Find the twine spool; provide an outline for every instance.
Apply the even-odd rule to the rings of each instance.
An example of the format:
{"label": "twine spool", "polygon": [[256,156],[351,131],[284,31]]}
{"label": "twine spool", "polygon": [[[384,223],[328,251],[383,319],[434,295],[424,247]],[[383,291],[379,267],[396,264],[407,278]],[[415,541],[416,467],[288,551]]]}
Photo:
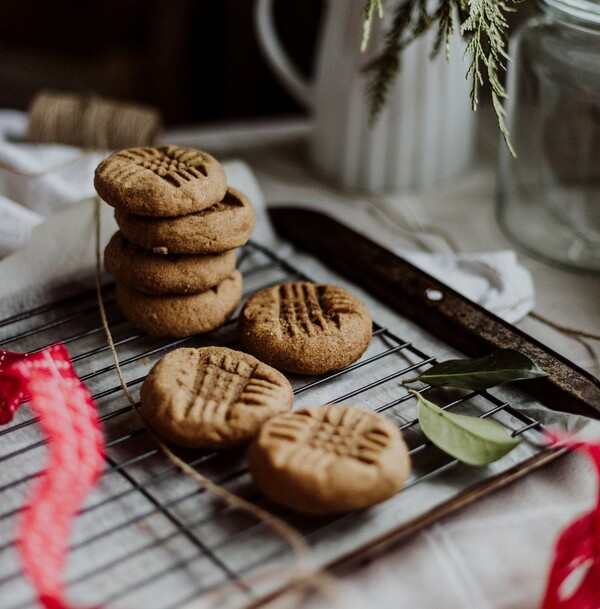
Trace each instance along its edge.
{"label": "twine spool", "polygon": [[136,104],[124,103],[90,94],[84,95],[51,91],[43,91],[36,95],[29,108],[29,126],[27,136],[28,141],[39,143],[61,143],[85,148],[118,149],[139,146],[150,146],[154,144],[161,129],[162,123],[160,113],[153,108]]}

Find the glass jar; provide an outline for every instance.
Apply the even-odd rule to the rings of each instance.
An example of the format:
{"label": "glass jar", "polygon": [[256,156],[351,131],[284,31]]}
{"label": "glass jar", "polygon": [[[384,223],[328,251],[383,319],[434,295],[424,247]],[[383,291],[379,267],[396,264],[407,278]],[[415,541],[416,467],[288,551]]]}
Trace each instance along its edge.
{"label": "glass jar", "polygon": [[503,144],[500,151],[497,199],[497,209],[499,224],[508,237],[521,249],[548,262],[567,268],[589,273],[600,273],[600,0],[541,0],[542,15],[531,19],[520,28],[511,41],[507,88],[509,97],[507,104],[507,124],[517,156],[513,158]]}

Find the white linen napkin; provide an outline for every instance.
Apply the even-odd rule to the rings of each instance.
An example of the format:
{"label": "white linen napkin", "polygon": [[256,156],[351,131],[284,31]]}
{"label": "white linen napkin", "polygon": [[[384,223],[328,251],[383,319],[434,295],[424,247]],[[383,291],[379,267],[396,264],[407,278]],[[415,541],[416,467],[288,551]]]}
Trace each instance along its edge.
{"label": "white linen napkin", "polygon": [[42,223],[44,220],[43,216],[24,207],[5,197],[0,195],[0,258],[5,256],[16,250],[26,243],[34,227]]}
{"label": "white linen napkin", "polygon": [[414,251],[396,250],[397,254],[493,313],[511,323],[518,321],[527,315],[534,308],[534,289],[531,273],[520,264],[514,251],[504,250],[493,252],[469,253],[430,253]]}

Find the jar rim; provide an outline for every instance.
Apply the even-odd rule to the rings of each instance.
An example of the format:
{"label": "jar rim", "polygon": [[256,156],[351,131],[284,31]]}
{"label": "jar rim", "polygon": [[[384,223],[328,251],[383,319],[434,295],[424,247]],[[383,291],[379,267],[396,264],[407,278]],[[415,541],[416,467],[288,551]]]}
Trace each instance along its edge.
{"label": "jar rim", "polygon": [[600,0],[541,0],[543,4],[555,9],[572,17],[583,23],[600,25]]}

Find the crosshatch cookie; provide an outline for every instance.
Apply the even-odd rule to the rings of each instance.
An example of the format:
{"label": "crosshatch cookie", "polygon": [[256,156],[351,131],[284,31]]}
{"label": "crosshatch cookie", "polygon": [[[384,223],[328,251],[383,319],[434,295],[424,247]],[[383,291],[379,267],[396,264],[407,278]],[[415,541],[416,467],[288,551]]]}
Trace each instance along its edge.
{"label": "crosshatch cookie", "polygon": [[174,294],[160,295],[147,294],[134,290],[122,284],[117,284],[116,289],[117,302],[124,314],[132,324],[151,335],[169,337],[185,337],[210,331],[222,325],[235,309],[241,300],[243,280],[239,271],[235,270],[230,276],[216,286],[204,292],[197,294],[178,295]]}
{"label": "crosshatch cookie", "polygon": [[199,349],[183,348],[170,352],[155,365],[142,385],[141,392],[142,415],[155,431],[168,440],[185,447],[214,449],[232,447],[245,443],[253,437],[262,423],[275,415],[290,410],[293,403],[293,393],[289,382],[281,373],[251,356],[225,347],[208,347]]}
{"label": "crosshatch cookie", "polygon": [[95,172],[94,185],[99,196],[110,205],[136,215],[166,217],[193,213],[211,206],[222,200],[225,195],[227,186],[225,173],[219,162],[206,152],[193,149],[174,146],[165,146],[154,148],[131,148],[116,152],[99,164]]}
{"label": "crosshatch cookie", "polygon": [[333,404],[324,407],[302,409],[296,412],[276,416],[264,424],[250,447],[248,456],[251,475],[256,485],[267,497],[284,506],[309,514],[327,514],[364,508],[388,499],[401,489],[409,475],[410,461],[406,445],[398,428],[381,415],[349,405]]}
{"label": "crosshatch cookie", "polygon": [[209,208],[199,212],[175,218],[155,218],[135,216],[120,209],[115,209],[115,218],[123,234],[132,242],[157,253],[200,254],[219,252],[240,247],[248,241],[255,224],[254,210],[248,199],[239,191],[229,188],[224,198]]}
{"label": "crosshatch cookie", "polygon": [[358,359],[369,345],[372,333],[372,320],[366,307],[359,299],[340,287],[329,285],[319,285],[307,282],[293,282],[264,289],[250,298],[245,305],[239,317],[240,340],[243,349],[278,369],[301,374],[320,374],[341,369]]}
{"label": "crosshatch cookie", "polygon": [[203,292],[220,283],[235,270],[236,256],[233,250],[218,254],[204,255],[164,255],[155,254],[128,241],[121,232],[116,232],[104,250],[104,262],[106,270],[119,282],[135,290],[152,294],[182,294]]}

